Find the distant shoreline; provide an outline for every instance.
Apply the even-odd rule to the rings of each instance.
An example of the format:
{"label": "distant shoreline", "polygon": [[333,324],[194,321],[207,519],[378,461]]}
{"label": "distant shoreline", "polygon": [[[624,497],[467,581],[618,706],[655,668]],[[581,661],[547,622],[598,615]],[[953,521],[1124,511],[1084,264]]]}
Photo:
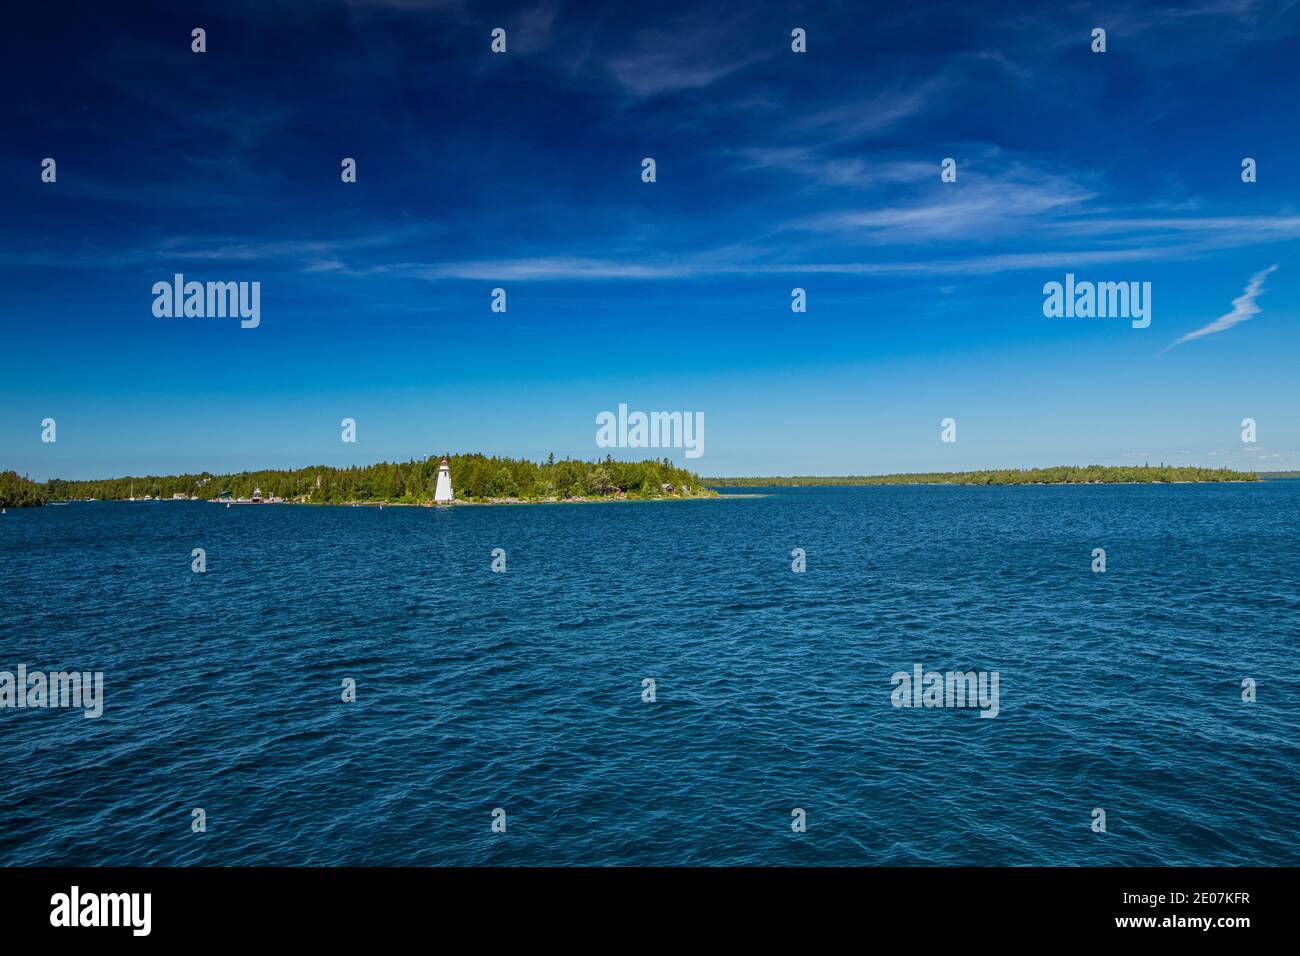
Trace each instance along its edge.
{"label": "distant shoreline", "polygon": [[[716,488],[787,487],[795,488],[804,487],[888,487],[921,486],[1017,487],[1024,486],[1046,487],[1055,486],[1130,486],[1160,484],[1178,485],[1193,484],[1254,484],[1259,482],[1254,479],[1229,479],[1209,481],[1062,481],[1055,482],[1035,481],[988,483],[949,481],[906,482],[858,481],[837,480],[829,477],[820,482],[813,478],[804,483],[782,484],[769,480],[764,483],[747,484],[745,479],[741,479],[735,484],[708,483],[707,487]],[[762,494],[720,495],[718,497],[766,497]],[[1260,481],[1277,480],[1260,477]]]}
{"label": "distant shoreline", "polygon": [[1172,466],[1111,466],[1089,465],[1023,469],[1002,469],[959,472],[905,473],[870,476],[787,476],[727,478],[715,477],[702,479],[706,487],[721,488],[871,486],[880,485],[964,485],[987,486],[1068,484],[1075,485],[1138,484],[1252,483],[1260,480],[1261,474],[1224,469]]}

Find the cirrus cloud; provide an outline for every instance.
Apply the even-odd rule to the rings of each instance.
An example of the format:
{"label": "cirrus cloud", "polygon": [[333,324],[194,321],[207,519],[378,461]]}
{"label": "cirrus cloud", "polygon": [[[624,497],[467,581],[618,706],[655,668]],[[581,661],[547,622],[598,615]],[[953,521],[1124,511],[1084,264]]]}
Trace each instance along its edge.
{"label": "cirrus cloud", "polygon": [[1275,264],[1258,272],[1251,277],[1242,294],[1233,300],[1231,311],[1223,315],[1206,325],[1177,339],[1158,354],[1162,354],[1177,346],[1201,337],[1224,331],[1250,319],[1262,310],[1255,302],[1263,290],[1264,283],[1268,275],[1278,268]]}

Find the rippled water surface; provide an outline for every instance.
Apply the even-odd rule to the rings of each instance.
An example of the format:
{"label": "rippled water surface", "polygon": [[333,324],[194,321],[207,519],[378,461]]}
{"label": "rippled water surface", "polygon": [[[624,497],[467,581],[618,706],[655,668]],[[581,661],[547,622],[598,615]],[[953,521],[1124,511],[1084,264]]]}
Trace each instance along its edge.
{"label": "rippled water surface", "polygon": [[[1221,486],[796,488],[744,500],[465,508],[224,507],[206,503],[87,503],[0,515],[0,670],[102,670],[106,709],[98,721],[69,710],[0,709],[0,864],[1300,864],[1300,655],[1300,481]],[[926,669],[999,671],[1001,713],[892,707],[890,675],[920,662]],[[1241,702],[1242,677],[1258,681],[1258,703]],[[192,808],[206,809],[208,832],[191,833]],[[1107,572],[1090,571],[1092,548],[1106,548]],[[207,573],[191,572],[191,549],[206,549]],[[807,833],[791,832],[793,807],[807,810]],[[807,572],[791,573],[793,547],[807,550]],[[357,680],[357,702],[341,702],[341,680]],[[492,549],[505,548],[509,570],[491,572]],[[1108,833],[1090,831],[1095,807],[1106,809]],[[494,807],[506,809],[506,833],[490,832]],[[657,702],[640,700],[645,677],[657,681]]]}

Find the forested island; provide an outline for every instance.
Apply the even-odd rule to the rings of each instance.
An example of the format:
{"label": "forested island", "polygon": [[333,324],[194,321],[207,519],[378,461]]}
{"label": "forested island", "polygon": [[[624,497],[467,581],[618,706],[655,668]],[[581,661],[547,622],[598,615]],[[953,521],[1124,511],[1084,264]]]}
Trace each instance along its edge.
{"label": "forested island", "polygon": [[1254,482],[1259,478],[1257,473],[1195,467],[1155,466],[1112,466],[1090,465],[1024,469],[1007,469],[938,473],[910,473],[874,476],[812,476],[725,478],[705,478],[705,483],[711,487],[756,487],[947,484],[980,485],[1161,483],[1192,482]]}
{"label": "forested island", "polygon": [[[50,501],[193,497],[205,501],[225,496],[248,499],[258,490],[266,497],[297,503],[324,504],[376,503],[427,504],[433,500],[441,456],[425,459],[341,468],[314,466],[293,470],[267,470],[222,474],[204,473],[169,476],[136,476],[84,481],[54,479],[39,485],[9,472],[0,477],[0,499],[11,506],[41,504]],[[604,461],[556,460],[552,454],[545,463],[477,454],[447,455],[456,499],[465,502],[521,502],[672,499],[716,496],[697,475],[674,466],[669,459],[626,462],[607,457]]]}
{"label": "forested island", "polygon": [[13,471],[0,472],[0,507],[24,507],[44,504],[47,496],[43,486],[18,475]]}

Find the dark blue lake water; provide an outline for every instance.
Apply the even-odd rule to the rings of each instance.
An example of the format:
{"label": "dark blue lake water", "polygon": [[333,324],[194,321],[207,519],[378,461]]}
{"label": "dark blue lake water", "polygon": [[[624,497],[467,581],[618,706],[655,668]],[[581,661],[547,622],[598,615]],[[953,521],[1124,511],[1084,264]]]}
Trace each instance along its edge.
{"label": "dark blue lake water", "polygon": [[[86,720],[78,710],[0,708],[0,864],[1300,864],[1300,654],[1300,481],[1252,485],[1079,487],[775,489],[768,497],[729,501],[431,509],[220,506],[206,503],[94,503],[16,511],[0,516],[0,669],[103,671],[104,716]],[[998,671],[999,710],[893,707],[891,674],[923,669]],[[207,572],[191,572],[192,548],[206,549]],[[1242,678],[1257,680],[1257,703],[1242,702]],[[192,809],[206,810],[207,833],[191,832]],[[791,572],[794,547],[807,550],[807,572]],[[342,679],[356,679],[357,701],[341,702]],[[506,549],[506,573],[491,571],[493,548]],[[807,832],[791,831],[793,808],[806,810]],[[1107,571],[1090,570],[1095,547],[1106,549]],[[1107,833],[1092,832],[1093,809],[1105,809]],[[642,702],[642,679],[656,680],[656,702]],[[492,833],[493,808],[506,811],[506,832]]]}

